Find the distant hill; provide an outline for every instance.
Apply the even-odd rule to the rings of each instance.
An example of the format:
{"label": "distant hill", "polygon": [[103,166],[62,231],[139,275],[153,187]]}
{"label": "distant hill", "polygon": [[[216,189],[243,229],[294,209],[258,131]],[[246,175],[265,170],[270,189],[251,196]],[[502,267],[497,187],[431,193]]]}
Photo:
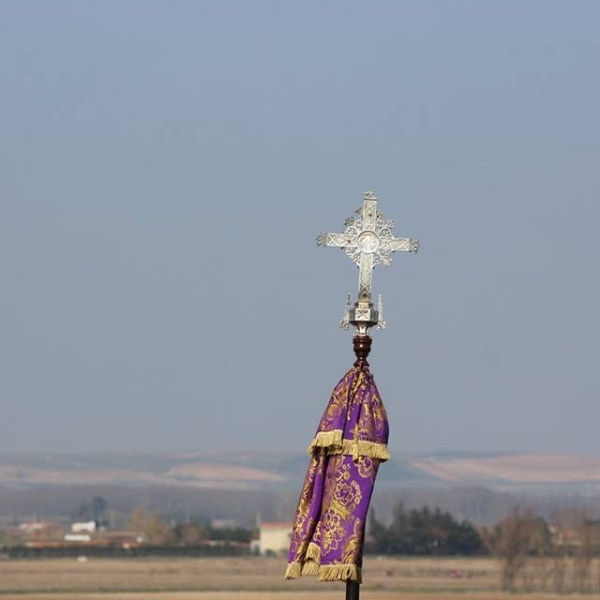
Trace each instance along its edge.
{"label": "distant hill", "polygon": [[[0,487],[10,487],[79,485],[174,486],[215,489],[280,489],[297,485],[304,474],[308,461],[307,455],[300,453],[258,452],[242,453],[186,452],[182,453],[57,454],[22,454],[0,455]],[[501,454],[445,453],[413,454],[395,455],[380,471],[379,482],[394,486],[432,486],[457,485],[480,486],[503,489],[554,485],[563,487],[584,485],[600,490],[600,457],[569,455],[505,453]]]}
{"label": "distant hill", "polygon": [[[191,517],[205,519],[232,518],[250,526],[259,514],[266,520],[291,520],[309,459],[305,453],[258,452],[186,452],[182,453],[24,454],[0,455],[0,523],[15,523],[44,515],[68,522],[82,503],[89,503],[93,496],[102,495],[108,503],[112,517],[124,525],[132,510],[138,507],[168,515],[176,520]],[[590,507],[593,515],[600,517],[600,458],[570,455],[498,453],[435,452],[424,454],[397,454],[380,469],[373,500],[378,519],[387,520],[400,501],[409,509],[427,505],[449,511],[456,517],[487,525],[495,523],[515,505],[531,506],[543,515],[549,515],[554,509],[573,505]]]}
{"label": "distant hill", "polygon": [[600,457],[592,457],[573,455],[535,454],[508,454],[483,457],[451,457],[443,458],[435,457],[414,459],[411,463],[416,469],[442,481],[455,483],[464,482],[493,485],[495,483],[534,484],[579,484],[583,483],[600,484]]}

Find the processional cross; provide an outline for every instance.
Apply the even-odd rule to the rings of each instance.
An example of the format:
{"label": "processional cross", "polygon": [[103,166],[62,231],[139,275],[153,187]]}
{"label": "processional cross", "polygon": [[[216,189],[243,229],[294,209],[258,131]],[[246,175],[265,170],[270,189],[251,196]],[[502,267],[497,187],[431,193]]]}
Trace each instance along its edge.
{"label": "processional cross", "polygon": [[392,230],[395,222],[384,218],[377,208],[377,199],[372,191],[366,191],[364,196],[362,209],[355,211],[356,216],[347,218],[345,222],[346,230],[342,233],[330,233],[322,234],[317,237],[317,244],[321,246],[340,247],[359,268],[358,298],[353,307],[350,303],[350,295],[346,306],[346,312],[340,326],[347,330],[350,324],[356,327],[359,336],[367,336],[369,328],[375,326],[379,329],[385,328],[382,312],[382,304],[380,295],[377,310],[373,306],[371,296],[372,270],[377,265],[391,266],[391,253],[396,251],[419,252],[419,241],[415,239],[394,237]]}
{"label": "processional cross", "polygon": [[[341,248],[359,268],[358,298],[352,306],[349,296],[341,326],[346,329],[351,325],[357,329],[353,344],[356,361],[335,388],[310,448],[311,462],[300,498],[292,532],[286,578],[292,579],[314,573],[323,581],[346,581],[346,600],[359,600],[362,563],[362,548],[366,519],[378,465],[389,458],[387,446],[389,430],[384,408],[367,361],[371,346],[370,327],[385,328],[380,299],[376,310],[372,304],[372,270],[378,264],[391,265],[391,254],[396,251],[418,252],[419,240],[395,237],[392,233],[393,221],[385,219],[377,208],[377,199],[371,191],[364,193],[363,206],[345,222],[346,230],[342,233],[328,233],[317,236],[318,245]],[[319,527],[327,528],[332,514],[337,519],[343,538],[332,547],[324,542]],[[344,496],[344,516],[340,515],[332,498]],[[369,465],[368,476],[362,473],[360,465]],[[340,402],[346,403],[346,412],[340,410]]]}

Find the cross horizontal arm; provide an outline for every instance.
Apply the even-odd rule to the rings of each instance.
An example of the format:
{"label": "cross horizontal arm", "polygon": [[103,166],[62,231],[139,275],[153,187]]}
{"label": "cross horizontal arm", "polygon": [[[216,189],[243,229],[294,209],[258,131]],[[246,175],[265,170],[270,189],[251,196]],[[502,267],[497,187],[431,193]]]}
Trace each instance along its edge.
{"label": "cross horizontal arm", "polygon": [[418,252],[419,248],[419,240],[408,238],[393,238],[388,240],[384,238],[381,242],[382,248],[388,250],[392,252],[397,251]]}
{"label": "cross horizontal arm", "polygon": [[338,247],[343,248],[356,246],[356,236],[352,236],[347,234],[331,233],[324,234],[320,234],[317,238],[317,245],[321,246]]}

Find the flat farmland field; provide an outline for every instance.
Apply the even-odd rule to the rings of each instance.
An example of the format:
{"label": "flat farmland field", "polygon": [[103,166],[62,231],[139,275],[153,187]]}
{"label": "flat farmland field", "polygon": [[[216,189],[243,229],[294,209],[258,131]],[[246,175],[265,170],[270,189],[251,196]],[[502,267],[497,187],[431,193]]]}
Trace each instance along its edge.
{"label": "flat farmland field", "polygon": [[[310,578],[287,582],[282,578],[286,566],[283,559],[244,558],[168,559],[0,560],[0,600],[242,600],[319,600],[344,598],[344,583],[322,583]],[[471,600],[491,600],[505,595],[499,590],[499,567],[497,561],[489,558],[378,558],[370,556],[365,559],[364,584],[360,589],[363,600],[425,600],[429,598],[444,600],[458,600],[466,596]],[[527,593],[521,597],[533,600],[556,598],[553,593]],[[592,586],[596,588],[600,564],[592,565]],[[585,596],[600,600],[599,594]],[[521,594],[506,594],[512,598]]]}

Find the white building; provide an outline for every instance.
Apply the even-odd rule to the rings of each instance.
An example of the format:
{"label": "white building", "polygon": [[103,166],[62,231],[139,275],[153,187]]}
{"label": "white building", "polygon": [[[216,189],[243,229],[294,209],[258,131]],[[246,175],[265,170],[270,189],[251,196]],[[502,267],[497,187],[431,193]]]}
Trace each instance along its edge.
{"label": "white building", "polygon": [[64,539],[64,541],[71,542],[90,542],[92,537],[88,534],[81,534],[77,533],[79,534],[65,534]]}
{"label": "white building", "polygon": [[286,555],[288,551],[291,539],[292,531],[292,525],[288,522],[261,522],[259,530],[259,540],[258,549],[262,557],[269,554],[282,555]]}
{"label": "white building", "polygon": [[71,529],[72,533],[94,533],[96,530],[96,525],[95,521],[90,521],[88,522],[76,522],[71,525]]}

